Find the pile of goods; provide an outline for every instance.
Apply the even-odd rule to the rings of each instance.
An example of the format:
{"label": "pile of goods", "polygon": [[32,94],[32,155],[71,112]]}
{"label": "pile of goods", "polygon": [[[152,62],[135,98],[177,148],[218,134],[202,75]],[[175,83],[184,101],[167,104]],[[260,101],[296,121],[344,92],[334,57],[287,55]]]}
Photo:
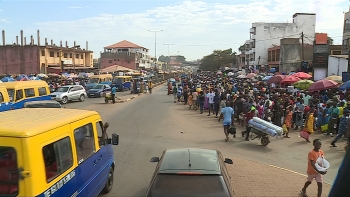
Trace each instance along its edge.
{"label": "pile of goods", "polygon": [[249,126],[257,130],[265,133],[273,137],[278,137],[282,135],[283,133],[283,128],[275,125],[271,123],[261,119],[257,117],[252,118],[254,119],[249,120],[249,123],[248,121]]}

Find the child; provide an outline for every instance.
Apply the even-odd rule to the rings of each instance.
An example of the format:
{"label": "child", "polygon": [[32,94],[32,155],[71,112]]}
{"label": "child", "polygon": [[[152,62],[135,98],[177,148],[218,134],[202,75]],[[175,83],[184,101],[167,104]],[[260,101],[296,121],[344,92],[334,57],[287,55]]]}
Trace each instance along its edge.
{"label": "child", "polygon": [[191,90],[188,97],[188,102],[189,108],[190,110],[193,104],[193,93]]}

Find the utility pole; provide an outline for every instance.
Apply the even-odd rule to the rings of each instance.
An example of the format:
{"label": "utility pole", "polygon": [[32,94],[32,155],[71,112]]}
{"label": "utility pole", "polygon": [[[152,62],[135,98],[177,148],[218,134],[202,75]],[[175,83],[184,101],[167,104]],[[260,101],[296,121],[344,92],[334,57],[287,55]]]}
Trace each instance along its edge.
{"label": "utility pole", "polygon": [[157,32],[161,32],[165,30],[152,30],[154,31],[148,30],[150,32],[154,32],[155,34],[155,58],[157,62],[157,57],[156,50],[157,46],[156,48],[157,45],[157,41],[156,38]]}
{"label": "utility pole", "polygon": [[170,56],[169,47],[171,45],[175,45],[173,44],[163,44],[168,46],[168,58]]}
{"label": "utility pole", "polygon": [[302,43],[302,47],[301,45],[302,48],[301,49],[302,57],[301,61],[304,61],[304,34],[302,31],[301,37]]}

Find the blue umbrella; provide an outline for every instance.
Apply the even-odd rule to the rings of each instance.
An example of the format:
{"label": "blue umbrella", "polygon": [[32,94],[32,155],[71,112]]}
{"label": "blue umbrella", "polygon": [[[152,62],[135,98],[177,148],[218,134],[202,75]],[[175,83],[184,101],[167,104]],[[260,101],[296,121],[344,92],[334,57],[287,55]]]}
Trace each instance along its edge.
{"label": "blue umbrella", "polygon": [[18,81],[20,81],[24,79],[28,80],[29,79],[27,75],[22,74],[22,75],[19,76],[15,79]]}
{"label": "blue umbrella", "polygon": [[350,89],[350,80],[342,84],[339,88],[341,90],[343,90]]}
{"label": "blue umbrella", "polygon": [[270,79],[272,76],[267,76],[263,78],[262,81],[266,81]]}
{"label": "blue umbrella", "polygon": [[16,81],[11,77],[5,77],[0,80],[3,82],[7,82]]}

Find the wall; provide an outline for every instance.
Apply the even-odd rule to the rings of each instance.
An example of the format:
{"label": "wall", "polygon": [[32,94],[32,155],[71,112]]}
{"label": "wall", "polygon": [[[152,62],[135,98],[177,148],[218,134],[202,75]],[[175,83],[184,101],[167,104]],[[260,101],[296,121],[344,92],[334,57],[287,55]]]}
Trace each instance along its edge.
{"label": "wall", "polygon": [[280,45],[280,39],[285,38],[300,38],[303,31],[304,35],[308,37],[308,39],[304,39],[304,44],[312,44],[315,33],[316,15],[297,15],[294,19],[294,23],[253,23],[253,27],[257,28],[256,29],[255,40],[255,57],[254,61],[256,65],[260,55],[260,60],[259,64],[267,64],[268,56],[268,48],[273,47],[273,45]]}
{"label": "wall", "polygon": [[104,52],[106,53],[101,53],[100,64],[100,69],[115,65],[118,65],[132,69],[136,69],[138,66],[136,62],[136,55],[133,53],[114,53]]}
{"label": "wall", "polygon": [[349,54],[349,47],[348,49],[349,40],[348,40],[350,37],[350,9],[348,13],[347,11],[344,15],[343,32],[343,42],[342,44],[343,46],[342,51],[343,49],[343,54]]}
{"label": "wall", "polygon": [[15,46],[11,45],[8,45],[4,46],[0,46],[0,74],[23,74],[40,73],[39,64],[39,47],[35,45]]}
{"label": "wall", "polygon": [[348,70],[348,60],[345,58],[329,56],[328,61],[328,71],[327,76],[337,75],[340,76],[342,75],[342,72],[347,72]]}
{"label": "wall", "polygon": [[301,50],[301,46],[299,42],[299,38],[287,38],[285,39],[281,39],[280,44],[281,44],[280,55],[280,60],[281,62],[279,67],[279,71],[282,72],[287,73],[294,72],[300,70],[301,62],[300,64],[301,56],[300,58]]}

